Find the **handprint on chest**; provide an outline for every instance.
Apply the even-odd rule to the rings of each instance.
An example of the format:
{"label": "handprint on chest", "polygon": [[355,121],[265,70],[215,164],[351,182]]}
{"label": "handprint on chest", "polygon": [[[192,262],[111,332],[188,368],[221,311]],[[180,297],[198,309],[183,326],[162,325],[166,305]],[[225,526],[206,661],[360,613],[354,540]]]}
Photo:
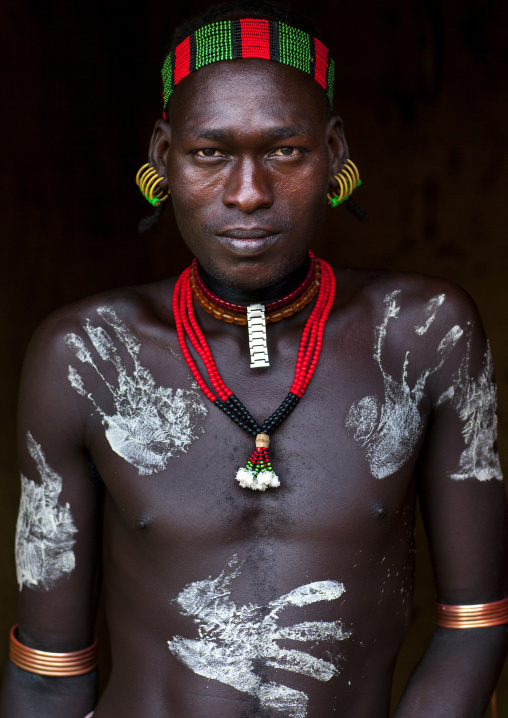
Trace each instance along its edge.
{"label": "handprint on chest", "polygon": [[[100,307],[96,312],[108,328],[96,326],[88,318],[83,326],[86,338],[74,333],[68,334],[65,339],[68,346],[83,365],[94,371],[108,391],[113,401],[114,411],[108,413],[99,403],[90,386],[95,383],[92,376],[84,369],[81,374],[74,366],[69,365],[68,378],[74,390],[90,401],[106,429],[106,437],[113,451],[138,469],[139,474],[145,475],[164,470],[172,457],[176,457],[187,450],[203,431],[201,422],[208,412],[198,392],[192,389],[174,389],[157,385],[150,371],[140,363],[139,356],[141,345],[137,338],[111,307]],[[120,355],[121,350],[127,353],[129,360],[123,361]],[[111,368],[116,381],[110,381]],[[106,376],[106,365],[110,368]]]}

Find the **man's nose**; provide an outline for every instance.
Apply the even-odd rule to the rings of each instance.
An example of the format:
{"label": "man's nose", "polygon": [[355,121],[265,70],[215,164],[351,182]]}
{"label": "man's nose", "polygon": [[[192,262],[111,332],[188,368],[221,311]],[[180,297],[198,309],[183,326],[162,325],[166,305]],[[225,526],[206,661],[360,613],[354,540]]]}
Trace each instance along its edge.
{"label": "man's nose", "polygon": [[266,169],[253,159],[242,159],[232,168],[224,191],[223,202],[228,208],[237,208],[246,213],[251,213],[258,209],[267,208],[273,204],[273,189]]}

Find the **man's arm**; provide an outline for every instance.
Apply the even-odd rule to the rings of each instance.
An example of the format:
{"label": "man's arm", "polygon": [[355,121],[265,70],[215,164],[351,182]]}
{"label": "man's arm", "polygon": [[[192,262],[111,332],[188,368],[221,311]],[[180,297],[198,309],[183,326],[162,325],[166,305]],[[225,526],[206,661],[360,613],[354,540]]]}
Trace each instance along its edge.
{"label": "man's arm", "polygon": [[[20,455],[22,489],[16,536],[16,566],[20,590],[18,639],[25,646],[51,652],[70,652],[86,648],[93,642],[95,615],[100,580],[99,575],[100,518],[102,488],[86,449],[86,421],[67,378],[68,351],[63,340],[65,330],[74,323],[68,310],[47,321],[35,336],[28,351],[23,373],[20,397],[18,438]],[[26,671],[9,662],[5,673],[0,712],[2,718],[82,718],[95,707],[97,688],[96,672],[74,677],[46,677]]]}
{"label": "man's arm", "polygon": [[[508,515],[505,491],[496,452],[495,390],[489,349],[476,309],[470,299],[457,290],[449,299],[449,319],[464,332],[432,387],[432,415],[420,461],[418,477],[420,503],[429,541],[439,602],[453,605],[491,603],[508,596]],[[395,714],[397,718],[482,718],[487,707],[505,658],[508,646],[508,626],[501,625],[487,628],[437,628],[426,652],[409,682]]]}

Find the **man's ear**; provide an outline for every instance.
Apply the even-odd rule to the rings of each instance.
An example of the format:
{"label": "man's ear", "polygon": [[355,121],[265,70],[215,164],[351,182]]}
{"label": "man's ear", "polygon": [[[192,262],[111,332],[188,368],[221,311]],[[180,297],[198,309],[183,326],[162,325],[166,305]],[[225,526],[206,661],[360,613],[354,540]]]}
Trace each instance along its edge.
{"label": "man's ear", "polygon": [[333,179],[333,175],[337,175],[345,162],[349,155],[347,143],[344,135],[342,119],[338,116],[332,116],[327,124],[326,133],[326,139],[329,151],[330,161],[330,189],[336,190],[336,183]]}
{"label": "man's ear", "polygon": [[168,122],[158,119],[155,123],[149,146],[149,160],[159,175],[165,178],[167,177],[167,160],[171,139],[171,128]]}

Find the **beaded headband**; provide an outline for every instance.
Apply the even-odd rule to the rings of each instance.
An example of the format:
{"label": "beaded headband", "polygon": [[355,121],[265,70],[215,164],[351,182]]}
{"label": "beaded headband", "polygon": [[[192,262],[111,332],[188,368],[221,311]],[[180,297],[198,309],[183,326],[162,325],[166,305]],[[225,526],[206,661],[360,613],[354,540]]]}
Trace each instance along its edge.
{"label": "beaded headband", "polygon": [[167,119],[166,110],[171,95],[176,85],[189,74],[207,65],[220,61],[247,58],[257,58],[271,60],[299,69],[314,78],[324,90],[331,105],[333,101],[334,61],[329,56],[329,51],[320,40],[299,29],[282,22],[259,19],[242,19],[215,22],[199,29],[180,43],[165,59],[162,70],[163,88],[163,117]]}

